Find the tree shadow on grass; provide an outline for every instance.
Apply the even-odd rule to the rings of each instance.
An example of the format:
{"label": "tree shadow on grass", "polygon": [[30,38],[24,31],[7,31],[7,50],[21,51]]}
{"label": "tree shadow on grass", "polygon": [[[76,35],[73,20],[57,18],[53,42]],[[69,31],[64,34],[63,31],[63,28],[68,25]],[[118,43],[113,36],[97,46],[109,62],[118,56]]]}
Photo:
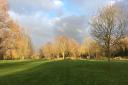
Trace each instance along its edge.
{"label": "tree shadow on grass", "polygon": [[[35,65],[34,67],[30,68],[24,70],[19,72],[15,72],[15,73],[3,76],[0,77],[0,85],[109,85],[109,82],[107,72],[107,63],[102,62],[98,62],[80,61],[58,61],[54,62],[50,62],[46,63],[36,62],[31,65]],[[128,63],[114,63],[112,67],[112,76],[111,85],[125,85],[128,83],[127,78],[128,80],[128,73],[126,73],[128,69],[128,68],[126,65],[128,65]],[[122,69],[123,71],[119,70]],[[124,68],[122,66],[123,64]],[[125,68],[126,66],[127,68]],[[29,68],[29,65],[28,66]]]}

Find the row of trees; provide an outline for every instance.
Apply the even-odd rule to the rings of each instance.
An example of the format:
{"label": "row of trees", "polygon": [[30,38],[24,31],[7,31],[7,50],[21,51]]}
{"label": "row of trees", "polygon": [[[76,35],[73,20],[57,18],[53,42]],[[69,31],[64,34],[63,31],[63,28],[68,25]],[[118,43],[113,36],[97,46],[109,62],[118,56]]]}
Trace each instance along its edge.
{"label": "row of trees", "polygon": [[[102,9],[97,16],[93,17],[90,23],[91,27],[91,36],[90,38],[86,38],[84,42],[81,44],[80,44],[75,40],[66,36],[57,36],[54,40],[43,45],[40,50],[39,54],[39,58],[45,58],[49,59],[60,58],[66,59],[64,58],[70,58],[74,59],[81,58],[95,58],[99,59],[102,56],[108,57],[109,62],[110,60],[110,58],[113,57],[121,56],[123,57],[128,56],[128,41],[127,30],[126,30],[128,26],[127,27],[128,19],[128,13],[121,8],[120,6],[112,5],[113,6],[108,6]],[[4,1],[0,3],[6,3],[4,4],[0,4],[0,59],[24,59],[33,58],[33,54],[35,59],[37,56],[33,51],[31,40],[27,34],[24,32],[20,30],[24,30],[16,23],[14,23],[10,18],[7,12],[8,10],[6,2],[6,0],[2,0],[0,1]]]}
{"label": "row of trees", "polygon": [[51,58],[61,58],[65,59],[67,57],[72,57],[72,56],[76,58],[78,57],[79,49],[78,51],[79,44],[74,40],[64,36],[60,36],[56,38],[54,42],[49,42],[44,45],[40,50],[40,54],[42,57]]}
{"label": "row of trees", "polygon": [[54,58],[58,58],[63,57],[64,60],[66,58],[64,57],[79,58],[77,57],[92,58],[98,58],[101,56],[109,57],[108,58],[108,60],[109,62],[111,57],[120,56],[125,57],[123,56],[128,56],[128,38],[127,34],[128,14],[125,9],[125,12],[120,6],[114,5],[110,5],[101,10],[101,11],[98,15],[94,17],[90,23],[91,25],[91,32],[92,38],[90,38],[86,39],[84,43],[81,45],[80,45],[74,40],[64,36],[57,37],[54,42],[50,42],[43,46],[40,51],[42,57]]}
{"label": "row of trees", "polygon": [[[97,41],[92,38],[86,38],[84,42],[85,43],[80,44],[76,41],[68,37],[64,36],[59,36],[58,38],[57,36],[53,42],[49,42],[43,45],[41,49],[40,50],[40,58],[54,59],[58,58],[57,59],[61,58],[65,59],[66,58],[76,59],[81,58],[92,59],[90,58],[95,59],[102,59],[103,57],[107,57],[106,54],[106,48],[102,47],[99,42],[98,44]],[[124,37],[126,38],[121,39],[119,44],[117,45],[112,46],[111,49],[111,57],[119,57],[119,56],[127,58],[128,54],[128,37]]]}

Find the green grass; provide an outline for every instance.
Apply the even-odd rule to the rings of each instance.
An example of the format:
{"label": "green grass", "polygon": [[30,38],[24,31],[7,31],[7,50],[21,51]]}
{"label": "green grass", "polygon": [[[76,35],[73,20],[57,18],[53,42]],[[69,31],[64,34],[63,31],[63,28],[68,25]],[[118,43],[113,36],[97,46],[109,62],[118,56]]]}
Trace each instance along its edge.
{"label": "green grass", "polygon": [[0,61],[0,85],[128,85],[128,62],[126,61],[116,62],[112,62],[111,65],[111,74],[109,74],[108,65],[109,64],[105,61],[90,61],[80,60],[74,61],[70,60],[60,61],[53,61],[35,60],[37,61],[32,60],[30,61]]}

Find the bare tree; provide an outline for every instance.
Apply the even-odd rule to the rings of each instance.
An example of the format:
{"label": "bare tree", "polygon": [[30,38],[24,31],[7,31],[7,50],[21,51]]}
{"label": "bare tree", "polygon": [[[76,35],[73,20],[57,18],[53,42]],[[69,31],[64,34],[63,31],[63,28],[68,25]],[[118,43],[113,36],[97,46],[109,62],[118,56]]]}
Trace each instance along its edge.
{"label": "bare tree", "polygon": [[79,44],[73,39],[69,38],[65,36],[57,36],[53,42],[49,42],[43,45],[43,46],[40,50],[40,56],[48,58],[59,58],[57,59],[61,58],[65,59],[66,57],[75,58],[75,59],[79,57]]}
{"label": "bare tree", "polygon": [[41,53],[42,55],[40,56],[43,56],[48,59],[52,59],[55,58],[55,52],[53,43],[49,42],[45,44],[44,44],[40,51],[41,51]]}
{"label": "bare tree", "polygon": [[113,5],[114,6],[108,6],[103,9],[98,16],[94,17],[91,24],[92,28],[91,30],[92,34],[101,46],[105,49],[106,55],[107,58],[108,56],[108,60],[110,63],[111,53],[111,46],[118,42],[119,39],[123,38],[125,34],[126,22],[126,17],[124,12],[119,9],[122,9],[117,6]]}
{"label": "bare tree", "polygon": [[101,52],[101,48],[97,42],[92,38],[91,37],[87,37],[84,41],[80,48],[80,52],[83,58],[87,58],[88,55],[88,58],[98,58],[102,55],[100,54]]}
{"label": "bare tree", "polygon": [[58,51],[59,54],[60,52],[63,57],[63,59],[65,59],[65,55],[68,50],[68,38],[64,36],[60,36],[56,38],[56,42]]}
{"label": "bare tree", "polygon": [[77,43],[78,42],[73,39],[69,39],[68,44],[69,45],[68,48],[70,54],[73,59],[75,59],[79,58],[79,54],[80,56],[79,51],[79,46],[81,46]]}

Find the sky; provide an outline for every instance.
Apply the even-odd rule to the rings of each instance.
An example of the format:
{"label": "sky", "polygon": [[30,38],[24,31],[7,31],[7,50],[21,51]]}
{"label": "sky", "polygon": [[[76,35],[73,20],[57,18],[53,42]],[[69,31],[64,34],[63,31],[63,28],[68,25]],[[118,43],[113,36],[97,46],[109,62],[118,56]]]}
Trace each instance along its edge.
{"label": "sky", "polygon": [[106,6],[107,5],[111,5],[116,3],[120,3],[124,5],[128,5],[128,0],[8,0],[9,6],[9,13],[13,20],[17,22],[18,22],[21,27],[28,33],[31,38],[34,45],[34,46],[38,48],[43,44],[54,39],[54,37],[58,36],[59,35],[64,35],[74,39],[78,41],[78,42],[82,42],[84,39],[84,38],[89,36],[89,21],[91,18],[92,17],[96,15],[98,11],[102,9],[102,7]]}

